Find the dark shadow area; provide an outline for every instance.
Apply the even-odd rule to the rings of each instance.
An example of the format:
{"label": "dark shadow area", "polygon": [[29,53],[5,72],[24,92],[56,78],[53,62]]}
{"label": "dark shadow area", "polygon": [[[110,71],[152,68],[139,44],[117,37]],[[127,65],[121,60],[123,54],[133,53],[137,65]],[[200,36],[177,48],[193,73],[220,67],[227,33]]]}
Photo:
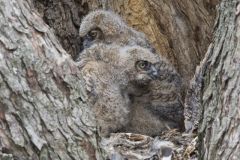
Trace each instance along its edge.
{"label": "dark shadow area", "polygon": [[74,60],[80,51],[82,47],[82,43],[80,38],[78,34],[78,32],[81,20],[88,12],[89,10],[88,4],[84,2],[84,3],[80,0],[33,0],[34,5],[45,22],[47,24],[54,30],[55,34],[65,50],[71,55]]}

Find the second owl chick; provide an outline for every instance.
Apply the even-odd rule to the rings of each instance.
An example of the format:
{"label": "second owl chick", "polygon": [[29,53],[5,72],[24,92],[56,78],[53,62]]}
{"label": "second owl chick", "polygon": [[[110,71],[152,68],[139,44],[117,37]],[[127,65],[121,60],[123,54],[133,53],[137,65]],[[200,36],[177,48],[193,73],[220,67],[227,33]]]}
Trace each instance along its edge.
{"label": "second owl chick", "polygon": [[127,25],[118,15],[110,11],[100,10],[95,10],[97,11],[90,12],[82,21],[80,26],[79,33],[80,37],[82,37],[83,41],[83,45],[84,49],[85,49],[96,43],[113,44],[124,46],[128,45],[132,46],[134,45],[138,45],[142,47],[147,48],[153,51],[153,49],[144,34],[135,30]]}

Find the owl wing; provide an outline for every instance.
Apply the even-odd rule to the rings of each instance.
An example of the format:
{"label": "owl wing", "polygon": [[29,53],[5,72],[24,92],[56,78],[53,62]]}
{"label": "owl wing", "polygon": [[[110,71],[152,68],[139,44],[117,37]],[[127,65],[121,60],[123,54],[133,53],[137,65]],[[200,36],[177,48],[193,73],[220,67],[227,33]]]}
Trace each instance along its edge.
{"label": "owl wing", "polygon": [[[171,95],[174,93],[167,93],[165,94],[161,94],[158,99],[153,99],[149,108],[150,109],[159,116],[161,117],[165,117],[165,119],[169,119],[169,120],[178,122],[183,120],[183,105],[180,98],[176,97],[175,96],[176,95]],[[168,99],[172,98],[174,97],[174,99],[168,101]]]}
{"label": "owl wing", "polygon": [[[149,108],[155,113],[160,116],[163,117],[165,117],[165,119],[169,119],[169,120],[178,122],[183,120],[183,104],[181,100],[181,95],[173,90],[166,90],[162,89],[156,90],[155,89],[155,88],[161,88],[162,83],[155,83],[151,85],[154,89],[154,90],[151,90],[150,95],[150,100],[151,104]],[[154,87],[153,86],[157,86],[155,87]]]}
{"label": "owl wing", "polygon": [[154,65],[158,72],[158,77],[157,75],[158,79],[156,80],[161,81],[166,84],[167,83],[169,84],[166,86],[170,86],[173,87],[178,90],[180,90],[182,83],[181,77],[180,76],[173,66],[168,62],[164,60],[160,60],[159,62],[154,64]]}
{"label": "owl wing", "polygon": [[150,100],[151,104],[148,108],[153,112],[151,113],[155,114],[161,118],[176,122],[177,123],[181,123],[178,125],[182,126],[183,118],[183,104],[181,100],[181,78],[180,76],[173,67],[173,66],[169,64],[170,63],[164,61],[160,61],[160,62],[155,64],[156,69],[157,69],[159,74],[157,80],[154,80],[150,82]]}
{"label": "owl wing", "polygon": [[156,80],[152,80],[150,84],[151,92],[151,100],[156,104],[157,102],[171,105],[175,103],[179,103],[181,100],[181,89],[182,83],[180,75],[177,72],[172,65],[167,62],[168,61],[160,60],[158,63],[154,64],[158,74]]}

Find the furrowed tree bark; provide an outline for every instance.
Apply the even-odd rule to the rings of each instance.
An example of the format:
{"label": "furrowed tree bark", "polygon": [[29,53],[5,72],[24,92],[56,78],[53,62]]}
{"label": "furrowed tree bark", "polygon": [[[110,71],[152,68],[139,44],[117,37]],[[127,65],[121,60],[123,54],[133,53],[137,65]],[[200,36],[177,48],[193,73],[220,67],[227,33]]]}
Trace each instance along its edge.
{"label": "furrowed tree bark", "polygon": [[81,40],[78,32],[81,20],[85,14],[86,15],[89,11],[88,6],[86,2],[79,0],[32,0],[33,4],[44,21],[44,22],[48,25],[53,29],[55,34],[62,46],[66,51],[69,54],[74,58],[76,58],[81,49],[82,45],[81,44]]}
{"label": "furrowed tree bark", "polygon": [[42,159],[60,159],[64,160],[81,159],[100,159],[101,154],[99,151],[95,131],[95,125],[88,107],[85,103],[83,92],[81,92],[81,77],[77,74],[78,68],[67,53],[64,51],[53,33],[34,10],[33,6],[31,1],[23,0],[0,0],[0,7],[0,159],[11,159],[24,160],[31,159],[35,160]]}
{"label": "furrowed tree bark", "polygon": [[231,1],[223,0],[218,7],[218,11],[219,13],[216,20],[215,30],[212,45],[210,46],[206,55],[206,63],[200,67],[204,68],[203,77],[202,103],[201,122],[199,126],[200,155],[200,159],[212,160],[215,159],[223,159],[236,160],[240,158],[240,146],[239,142],[240,132],[240,79],[240,48],[239,50],[240,42],[240,21],[239,16],[240,8],[239,3],[237,6],[237,1]]}

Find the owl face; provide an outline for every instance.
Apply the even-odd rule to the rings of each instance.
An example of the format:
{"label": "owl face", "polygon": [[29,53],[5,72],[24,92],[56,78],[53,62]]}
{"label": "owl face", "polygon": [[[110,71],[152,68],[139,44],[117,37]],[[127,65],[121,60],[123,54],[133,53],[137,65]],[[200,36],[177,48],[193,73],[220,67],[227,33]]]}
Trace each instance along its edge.
{"label": "owl face", "polygon": [[136,71],[136,75],[135,79],[138,84],[140,83],[141,84],[145,84],[152,80],[155,80],[157,78],[158,74],[158,72],[154,65],[150,62],[145,60],[138,60],[140,61],[136,61],[135,66]]}
{"label": "owl face", "polygon": [[135,62],[135,65],[133,69],[128,72],[130,78],[130,82],[134,84],[134,83],[138,85],[146,85],[153,80],[155,80],[156,79],[158,75],[158,71],[154,66],[154,64],[146,60],[139,60]]}
{"label": "owl face", "polygon": [[84,49],[88,48],[94,44],[100,43],[111,44],[117,44],[122,46],[129,45],[134,46],[132,45],[137,45],[150,49],[154,51],[150,44],[143,33],[137,31],[132,28],[127,26],[127,25],[119,16],[114,13],[110,11],[98,10],[91,12],[82,20],[79,31],[79,34],[83,41],[83,49]]}
{"label": "owl face", "polygon": [[151,81],[156,79],[159,73],[157,72],[159,71],[155,66],[155,65],[159,60],[159,56],[155,54],[154,54],[147,49],[139,46],[131,46],[127,47],[120,47],[119,53],[118,66],[122,66],[122,70],[124,70],[128,77],[130,82],[142,85],[146,85]]}
{"label": "owl face", "polygon": [[[83,45],[85,49],[89,47],[97,42],[106,43],[111,43],[111,42],[116,36],[121,34],[125,32],[128,28],[126,24],[122,21],[120,17],[114,13],[110,11],[98,10],[91,12],[82,20],[79,31],[80,38],[81,36],[83,40]],[[117,37],[115,41],[118,39]]]}

